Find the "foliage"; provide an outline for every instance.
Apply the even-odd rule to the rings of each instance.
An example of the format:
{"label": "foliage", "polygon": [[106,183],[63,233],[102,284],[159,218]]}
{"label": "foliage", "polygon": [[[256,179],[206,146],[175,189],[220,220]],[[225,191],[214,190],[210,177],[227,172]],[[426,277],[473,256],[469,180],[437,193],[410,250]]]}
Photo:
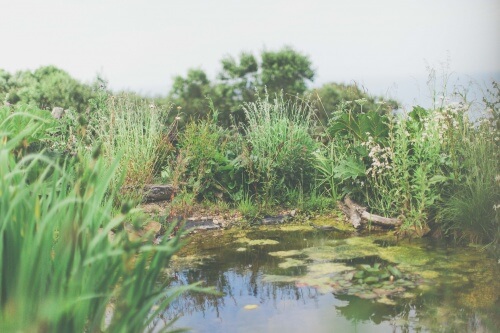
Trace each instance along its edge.
{"label": "foliage", "polygon": [[189,191],[200,198],[214,201],[215,199],[225,197],[226,200],[231,198],[230,193],[238,192],[236,180],[239,170],[235,159],[237,155],[237,146],[231,143],[231,133],[217,125],[217,113],[215,109],[212,118],[189,122],[179,137],[177,155],[172,157],[165,169],[165,175],[169,175],[168,180],[173,182],[174,186]]}
{"label": "foliage", "polygon": [[219,113],[218,122],[227,128],[234,123],[238,124],[246,120],[242,106],[245,103],[255,102],[257,97],[256,92],[263,93],[266,86],[271,95],[283,91],[288,95],[303,94],[306,90],[308,82],[314,80],[314,73],[311,62],[308,57],[287,46],[277,51],[262,51],[261,60],[257,60],[253,54],[244,52],[240,54],[239,59],[229,56],[222,59],[222,68],[214,82],[209,81],[205,72],[200,69],[193,69],[189,70],[186,77],[178,76],[174,78],[174,83],[169,95],[172,102],[182,108],[185,124],[189,118],[203,118],[209,109],[209,103],[205,97],[210,97]]}
{"label": "foliage", "polygon": [[190,69],[188,72],[186,77],[176,76],[174,79],[173,85],[169,94],[170,99],[178,106],[182,113],[183,123],[187,123],[190,118],[194,118],[203,117],[208,112],[208,104],[205,97],[211,94],[212,88],[210,81],[204,71],[200,69]]}
{"label": "foliage", "polygon": [[[118,174],[124,174],[124,191],[130,191],[139,190],[141,193],[142,185],[151,183],[160,172],[162,163],[173,148],[169,136],[171,129],[166,123],[170,110],[158,107],[154,103],[144,100],[130,99],[126,94],[110,96],[103,90],[93,102],[92,100],[93,111],[89,118],[85,136],[82,143],[87,157],[91,150],[90,147],[102,143],[102,153],[109,166],[119,156],[121,156],[118,166]],[[118,184],[120,178],[116,175],[112,184]]]}
{"label": "foliage", "polygon": [[332,137],[328,145],[315,155],[315,165],[319,173],[321,186],[327,185],[333,196],[338,198],[339,188],[365,204],[373,211],[386,216],[397,216],[405,220],[401,230],[411,229],[419,235],[428,231],[428,221],[440,221],[445,231],[458,237],[467,237],[473,240],[494,241],[498,238],[498,218],[493,208],[498,200],[498,187],[493,179],[500,173],[498,166],[498,145],[495,140],[497,136],[494,117],[481,126],[475,126],[467,117],[469,105],[464,103],[450,103],[435,109],[416,107],[407,115],[394,116],[382,115],[373,111],[354,113],[350,110],[344,111],[342,103],[340,111],[335,113],[330,121],[328,131]]}
{"label": "foliage", "polygon": [[370,95],[356,84],[331,83],[327,83],[322,86],[311,91],[312,99],[314,107],[318,110],[317,115],[322,124],[326,125],[338,109],[349,109],[349,113],[356,114],[366,112],[375,112],[381,114],[389,114],[398,108],[398,103],[394,100],[377,97]]}
{"label": "foliage", "polygon": [[486,114],[487,118],[480,119],[475,126],[470,126],[453,138],[456,151],[452,156],[453,160],[450,164],[453,170],[453,181],[442,207],[437,214],[437,218],[446,233],[457,239],[479,243],[488,243],[496,250],[498,255],[500,240],[500,167],[499,163],[500,157],[500,130],[499,123],[500,88],[497,82],[493,82],[493,88],[489,92],[491,98],[484,100],[488,113]]}
{"label": "foliage", "polygon": [[41,149],[55,140],[53,136],[57,131],[57,124],[51,115],[50,112],[26,105],[20,104],[14,106],[0,106],[0,129],[3,131],[0,134],[8,138],[16,137],[25,132],[26,128],[33,128],[37,129],[23,135],[23,139],[16,148],[14,152],[19,156],[23,155],[30,149]]}
{"label": "foliage", "polygon": [[309,131],[313,124],[310,106],[306,103],[298,101],[297,102],[285,101],[282,95],[277,95],[273,101],[269,101],[269,94],[264,99],[259,98],[256,102],[245,104],[244,108],[248,123],[243,127],[245,144],[241,162],[246,171],[247,181],[251,192],[260,201],[266,204],[270,204],[285,194],[287,189],[303,188],[306,192],[314,187],[314,170],[311,163],[313,157],[313,153],[317,146]]}
{"label": "foliage", "polygon": [[61,107],[65,109],[72,109],[79,112],[83,112],[88,105],[88,101],[93,95],[93,88],[89,85],[80,83],[63,70],[52,66],[39,67],[34,71],[18,71],[12,75],[0,69],[0,100],[4,100],[12,104],[20,103],[33,105],[42,109],[47,109],[51,110],[54,107]]}
{"label": "foliage", "polygon": [[[20,331],[53,332],[94,332],[99,331],[122,332],[126,331],[140,332],[150,328],[152,321],[174,297],[190,287],[167,289],[167,282],[156,284],[160,274],[180,245],[179,236],[168,240],[166,236],[161,244],[153,247],[138,241],[131,241],[120,226],[132,217],[129,206],[124,205],[120,214],[113,213],[112,197],[109,186],[119,162],[109,165],[95,153],[88,165],[81,161],[76,170],[77,177],[72,179],[69,164],[60,165],[42,154],[28,155],[17,161],[12,152],[25,137],[39,130],[42,123],[29,122],[26,128],[17,135],[7,137],[4,128],[0,127],[0,261],[0,330],[6,332]],[[27,179],[34,171],[37,176]],[[114,237],[107,236],[114,229]]]}
{"label": "foliage", "polygon": [[294,96],[303,94],[307,88],[307,82],[314,79],[315,73],[312,68],[312,64],[308,57],[297,52],[290,47],[285,47],[280,50],[275,52],[271,51],[263,51],[261,55],[262,59],[262,72],[258,81],[262,87],[267,87],[267,91],[272,94],[277,94],[281,92]]}

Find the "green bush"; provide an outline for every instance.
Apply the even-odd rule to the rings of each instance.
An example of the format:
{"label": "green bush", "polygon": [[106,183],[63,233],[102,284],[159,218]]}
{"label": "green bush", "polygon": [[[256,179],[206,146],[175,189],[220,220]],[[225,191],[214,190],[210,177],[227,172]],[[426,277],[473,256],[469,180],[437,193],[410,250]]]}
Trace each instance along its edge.
{"label": "green bush", "polygon": [[189,191],[199,198],[213,201],[224,198],[228,200],[234,197],[239,190],[238,175],[240,171],[236,158],[239,140],[239,136],[231,137],[231,133],[217,125],[217,112],[215,112],[210,119],[193,120],[187,124],[179,138],[177,155],[172,157],[164,172],[166,180],[172,182],[175,187]]}

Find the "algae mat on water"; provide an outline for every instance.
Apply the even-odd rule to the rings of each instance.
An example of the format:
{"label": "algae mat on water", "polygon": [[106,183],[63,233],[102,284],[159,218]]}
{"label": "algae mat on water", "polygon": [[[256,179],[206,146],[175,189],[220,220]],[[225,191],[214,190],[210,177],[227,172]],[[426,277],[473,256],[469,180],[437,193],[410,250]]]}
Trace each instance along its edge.
{"label": "algae mat on water", "polygon": [[[353,295],[367,299],[374,299],[378,302],[388,305],[394,305],[396,299],[412,298],[421,293],[426,292],[439,285],[452,283],[456,286],[463,286],[472,290],[463,294],[457,301],[463,304],[472,303],[477,307],[491,307],[498,299],[498,282],[494,278],[492,269],[487,269],[481,272],[466,267],[484,258],[484,253],[477,252],[472,249],[465,251],[458,261],[449,260],[450,252],[426,248],[426,241],[401,242],[397,243],[391,236],[380,235],[376,236],[356,237],[340,240],[330,240],[318,246],[314,246],[299,250],[277,251],[268,254],[284,261],[277,265],[284,269],[292,269],[298,265],[307,267],[307,273],[299,276],[292,276],[265,274],[263,282],[295,283],[297,287],[313,287],[322,293],[331,293]],[[367,259],[379,263],[372,266],[366,264]],[[363,269],[370,273],[362,278]]]}

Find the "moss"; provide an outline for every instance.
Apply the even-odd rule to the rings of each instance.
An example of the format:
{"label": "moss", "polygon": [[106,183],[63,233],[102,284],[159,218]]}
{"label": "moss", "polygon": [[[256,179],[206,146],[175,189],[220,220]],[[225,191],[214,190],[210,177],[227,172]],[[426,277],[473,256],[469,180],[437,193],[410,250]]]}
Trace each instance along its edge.
{"label": "moss", "polygon": [[330,217],[320,217],[314,219],[310,221],[313,225],[321,229],[332,228],[333,230],[349,232],[354,232],[355,228],[351,225],[346,223],[339,219]]}

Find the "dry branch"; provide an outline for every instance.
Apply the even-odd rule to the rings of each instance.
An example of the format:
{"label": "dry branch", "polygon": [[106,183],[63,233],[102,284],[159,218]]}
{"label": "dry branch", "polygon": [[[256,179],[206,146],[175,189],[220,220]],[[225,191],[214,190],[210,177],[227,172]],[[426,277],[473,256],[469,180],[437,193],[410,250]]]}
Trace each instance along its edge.
{"label": "dry branch", "polygon": [[389,218],[381,216],[367,212],[367,208],[360,205],[356,203],[347,195],[344,200],[344,204],[340,204],[341,208],[348,217],[351,223],[355,228],[359,228],[362,224],[371,223],[385,227],[393,227],[401,225],[401,221],[395,218]]}

